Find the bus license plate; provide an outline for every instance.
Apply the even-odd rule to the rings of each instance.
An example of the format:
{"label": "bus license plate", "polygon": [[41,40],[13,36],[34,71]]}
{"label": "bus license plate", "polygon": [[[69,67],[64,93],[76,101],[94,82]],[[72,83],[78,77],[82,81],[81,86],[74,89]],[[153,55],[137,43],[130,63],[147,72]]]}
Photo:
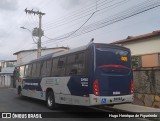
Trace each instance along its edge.
{"label": "bus license plate", "polygon": [[114,101],[118,102],[116,101],[122,101],[122,97],[118,97],[114,98]]}

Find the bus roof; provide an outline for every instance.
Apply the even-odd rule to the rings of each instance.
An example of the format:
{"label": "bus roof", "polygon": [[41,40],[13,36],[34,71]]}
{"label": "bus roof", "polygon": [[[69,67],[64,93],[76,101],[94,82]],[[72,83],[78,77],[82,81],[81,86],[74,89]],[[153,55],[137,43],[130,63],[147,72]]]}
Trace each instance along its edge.
{"label": "bus roof", "polygon": [[[96,44],[102,44],[104,43],[94,43],[90,42],[89,44],[76,48],[68,50],[63,50],[49,54],[42,56],[38,59],[33,60],[29,62],[17,65],[17,66],[26,65],[27,64],[36,62],[46,60],[51,58],[56,57],[63,55],[72,53],[85,50],[91,45]],[[116,45],[112,44],[105,44],[103,45],[107,45],[109,47],[113,47],[117,48],[122,49],[122,48],[126,50],[130,50],[128,48]]]}
{"label": "bus roof", "polygon": [[89,45],[84,45],[86,46],[83,46],[76,48],[68,50],[63,50],[56,52],[52,53],[42,56],[38,59],[33,60],[25,63],[19,64],[16,66],[26,65],[27,64],[36,62],[41,61],[55,57],[56,57],[67,54],[76,52],[81,51],[87,49]]}

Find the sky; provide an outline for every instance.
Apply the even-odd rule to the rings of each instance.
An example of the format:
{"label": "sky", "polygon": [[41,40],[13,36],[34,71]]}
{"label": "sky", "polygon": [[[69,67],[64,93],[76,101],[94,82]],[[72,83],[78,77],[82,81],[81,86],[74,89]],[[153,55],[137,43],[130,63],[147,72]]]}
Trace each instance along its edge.
{"label": "sky", "polygon": [[[27,8],[29,10],[39,11],[45,13],[42,17],[42,27],[45,36],[42,37],[42,47],[61,47],[61,46],[73,48],[88,44],[93,37],[95,42],[104,43],[111,43],[111,42],[127,38],[129,36],[134,36],[149,33],[153,31],[159,30],[160,22],[160,14],[159,16],[160,6],[140,14],[131,17],[126,19],[100,28],[96,28],[94,31],[88,32],[91,29],[100,26],[103,22],[103,24],[109,20],[112,22],[110,19],[118,17],[119,15],[123,15],[124,11],[126,14],[132,7],[132,11],[138,10],[133,7],[140,5],[139,8],[143,5],[151,2],[153,4],[160,0],[0,0],[0,51],[0,60],[12,60],[17,58],[13,53],[23,50],[37,48],[38,37],[32,37],[32,30],[36,27],[38,27],[38,22],[39,20],[37,15],[30,14],[26,14],[24,10]],[[19,27],[25,27],[25,30]],[[54,38],[62,38],[59,40]]]}

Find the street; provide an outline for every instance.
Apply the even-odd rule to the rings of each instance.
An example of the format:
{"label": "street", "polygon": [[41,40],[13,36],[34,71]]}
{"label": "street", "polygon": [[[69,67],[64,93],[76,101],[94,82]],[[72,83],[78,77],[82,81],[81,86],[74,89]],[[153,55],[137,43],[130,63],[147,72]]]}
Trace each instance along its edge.
{"label": "street", "polygon": [[[127,118],[123,119],[123,118],[116,119],[112,118],[106,119],[108,118],[84,118],[82,114],[76,115],[79,117],[77,117],[73,114],[67,112],[77,112],[75,111],[84,112],[93,112],[93,109],[85,108],[86,107],[68,106],[59,107],[61,108],[58,110],[50,110],[46,107],[46,103],[43,101],[33,99],[29,98],[20,98],[14,93],[12,88],[1,88],[0,91],[0,97],[1,95],[0,102],[0,112],[36,112],[52,112],[54,116],[56,113],[60,115],[61,113],[59,112],[63,112],[62,115],[62,116],[58,116],[58,118],[56,118],[52,119],[53,121],[62,120],[72,121],[73,120],[80,121],[84,120],[83,121],[95,120],[93,121],[102,121],[111,120],[109,121],[115,120],[122,121],[120,120],[126,121],[128,120]],[[26,120],[34,121],[36,120],[38,121],[40,120],[45,121],[49,121],[51,120],[51,118],[47,118],[45,119],[15,119],[14,120],[18,121],[23,120],[27,121]],[[139,121],[143,119],[139,119],[131,118],[130,120],[133,121],[137,120],[138,121]],[[12,121],[13,119],[1,119],[0,120],[5,121]],[[66,114],[68,116],[69,118],[66,118]],[[63,117],[64,113],[65,115],[65,117]],[[58,112],[60,113],[57,113]]]}

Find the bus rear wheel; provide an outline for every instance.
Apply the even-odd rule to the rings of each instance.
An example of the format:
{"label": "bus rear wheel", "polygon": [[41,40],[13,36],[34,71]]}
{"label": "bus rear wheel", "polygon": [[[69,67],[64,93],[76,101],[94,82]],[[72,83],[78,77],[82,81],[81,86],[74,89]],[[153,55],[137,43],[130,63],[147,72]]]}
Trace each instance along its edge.
{"label": "bus rear wheel", "polygon": [[58,108],[58,104],[55,103],[55,99],[54,94],[52,91],[49,91],[47,94],[47,100],[46,98],[47,104],[47,106],[48,108],[54,110],[52,109],[57,109]]}

